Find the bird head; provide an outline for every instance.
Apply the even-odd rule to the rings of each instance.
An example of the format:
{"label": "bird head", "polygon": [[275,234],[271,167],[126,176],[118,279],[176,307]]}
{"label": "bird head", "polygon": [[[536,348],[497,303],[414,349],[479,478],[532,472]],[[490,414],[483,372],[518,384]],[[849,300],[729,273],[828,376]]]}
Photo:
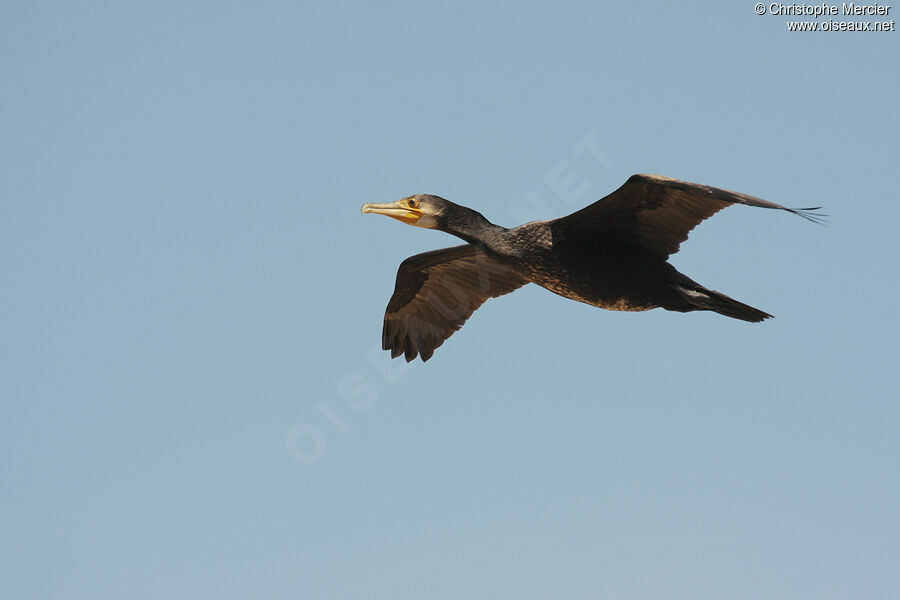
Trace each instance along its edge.
{"label": "bird head", "polygon": [[385,215],[407,224],[419,227],[434,229],[438,227],[446,210],[451,203],[444,199],[437,196],[425,194],[418,194],[404,198],[394,202],[377,204],[364,204],[361,209],[361,213],[372,213]]}

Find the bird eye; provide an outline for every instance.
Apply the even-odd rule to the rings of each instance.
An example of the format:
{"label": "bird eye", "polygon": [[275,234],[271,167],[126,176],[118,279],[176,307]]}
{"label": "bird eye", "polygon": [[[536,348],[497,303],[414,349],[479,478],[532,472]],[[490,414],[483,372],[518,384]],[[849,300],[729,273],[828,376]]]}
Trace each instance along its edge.
{"label": "bird eye", "polygon": [[408,202],[408,206],[412,208],[416,208],[418,205],[418,201],[415,199],[410,199]]}

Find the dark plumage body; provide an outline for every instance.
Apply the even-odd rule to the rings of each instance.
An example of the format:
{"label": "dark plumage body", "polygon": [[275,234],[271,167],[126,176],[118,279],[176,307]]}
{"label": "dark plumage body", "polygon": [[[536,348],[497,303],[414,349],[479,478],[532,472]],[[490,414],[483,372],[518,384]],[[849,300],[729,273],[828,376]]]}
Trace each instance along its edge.
{"label": "dark plumage body", "polygon": [[667,280],[676,272],[666,262],[636,247],[608,242],[598,237],[591,239],[573,239],[563,232],[555,231],[551,221],[529,223],[508,231],[498,245],[502,248],[512,247],[520,250],[519,257],[506,261],[502,254],[498,258],[526,279],[562,296],[603,308],[617,310],[645,310],[665,305],[664,297],[668,292]]}
{"label": "dark plumage body", "polygon": [[701,285],[677,271],[667,260],[697,223],[732,203],[786,210],[815,221],[818,216],[807,209],[791,209],[742,194],[651,175],[636,175],[609,196],[565,218],[528,223],[508,230],[494,225],[475,211],[429,195],[412,196],[390,204],[363,206],[363,212],[378,212],[415,225],[443,230],[464,239],[468,244],[412,256],[401,264],[394,292],[385,315],[382,346],[395,357],[404,354],[409,362],[419,353],[424,361],[488,298],[506,294],[527,283],[535,283],[561,296],[610,310],[641,311],[659,307],[680,312],[707,310],[745,321],[758,322],[772,316]]}

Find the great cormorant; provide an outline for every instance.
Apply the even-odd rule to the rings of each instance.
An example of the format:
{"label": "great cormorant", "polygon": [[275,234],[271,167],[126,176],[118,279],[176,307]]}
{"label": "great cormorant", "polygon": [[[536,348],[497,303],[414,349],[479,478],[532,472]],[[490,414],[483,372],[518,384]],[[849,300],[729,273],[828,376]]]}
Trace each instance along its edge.
{"label": "great cormorant", "polygon": [[363,205],[362,212],[387,215],[410,225],[441,230],[463,239],[467,244],[414,255],[401,263],[384,319],[382,345],[395,358],[403,354],[408,362],[420,355],[425,362],[487,299],[503,295],[532,282],[562,296],[609,310],[641,311],[659,307],[680,312],[707,310],[749,322],[759,322],[773,316],[694,282],[666,262],[696,225],[732,203],[788,211],[812,221],[822,220],[817,208],[792,209],[744,194],[655,175],[638,174],[608,196],[568,216],[552,220],[533,222],[509,229],[492,224],[478,212],[433,195],[413,195],[391,203]]}

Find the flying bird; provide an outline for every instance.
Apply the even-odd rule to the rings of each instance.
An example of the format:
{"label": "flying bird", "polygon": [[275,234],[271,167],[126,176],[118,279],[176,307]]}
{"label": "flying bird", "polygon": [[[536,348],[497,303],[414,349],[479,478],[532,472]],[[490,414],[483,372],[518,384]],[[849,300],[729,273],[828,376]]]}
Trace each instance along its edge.
{"label": "flying bird", "polygon": [[444,231],[465,240],[466,244],[413,255],[402,262],[397,274],[394,292],[388,303],[383,323],[382,346],[394,358],[404,355],[408,363],[418,355],[425,362],[487,299],[507,294],[528,283],[537,284],[561,296],[609,310],[643,311],[659,307],[678,312],[705,310],[748,322],[760,322],[773,316],[695,282],[666,262],[697,224],[731,204],[784,210],[815,222],[822,222],[821,207],[792,209],[748,195],[656,175],[637,174],[608,196],[566,217],[529,223],[509,229],[494,225],[476,211],[434,195],[418,194],[390,203],[362,205],[361,213],[383,214],[410,225]]}

